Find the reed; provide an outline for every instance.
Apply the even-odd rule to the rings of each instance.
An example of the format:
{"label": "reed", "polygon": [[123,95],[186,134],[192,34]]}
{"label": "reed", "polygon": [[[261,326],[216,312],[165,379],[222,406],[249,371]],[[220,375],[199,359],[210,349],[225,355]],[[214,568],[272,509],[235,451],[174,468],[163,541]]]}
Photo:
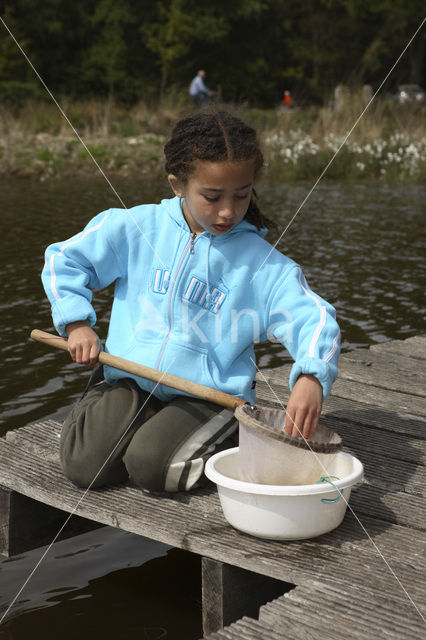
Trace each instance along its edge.
{"label": "reed", "polygon": [[[172,125],[181,117],[194,110],[185,92],[171,92],[160,104],[144,100],[132,106],[121,104],[112,100],[61,100],[60,104],[75,128],[105,170],[125,174],[142,173],[153,174],[163,171],[162,147]],[[257,109],[244,105],[223,105],[243,117],[260,131],[264,144],[266,162],[265,175],[275,179],[309,179],[317,177],[342,144],[365,107],[360,90],[349,95],[337,109],[332,103],[322,107],[312,106],[285,111],[278,109]],[[367,179],[421,181],[426,177],[426,105],[398,105],[385,98],[378,98],[369,107],[343,146],[327,173],[329,179]],[[16,108],[0,106],[0,174],[11,174],[49,176],[98,171],[68,124],[54,104],[46,100],[33,99]]]}

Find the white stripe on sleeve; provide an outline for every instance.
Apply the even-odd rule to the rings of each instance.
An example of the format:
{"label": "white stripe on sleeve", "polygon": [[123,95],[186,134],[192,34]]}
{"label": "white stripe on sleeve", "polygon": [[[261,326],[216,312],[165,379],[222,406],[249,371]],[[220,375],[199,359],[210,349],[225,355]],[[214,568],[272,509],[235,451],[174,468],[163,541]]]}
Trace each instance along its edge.
{"label": "white stripe on sleeve", "polygon": [[[315,348],[319,339],[322,330],[326,323],[326,308],[320,302],[316,297],[310,290],[305,278],[304,277],[301,270],[299,270],[299,281],[300,285],[307,296],[314,300],[320,311],[320,320],[315,330],[309,346],[308,357],[315,357]],[[304,281],[304,285],[302,282],[302,276]]]}

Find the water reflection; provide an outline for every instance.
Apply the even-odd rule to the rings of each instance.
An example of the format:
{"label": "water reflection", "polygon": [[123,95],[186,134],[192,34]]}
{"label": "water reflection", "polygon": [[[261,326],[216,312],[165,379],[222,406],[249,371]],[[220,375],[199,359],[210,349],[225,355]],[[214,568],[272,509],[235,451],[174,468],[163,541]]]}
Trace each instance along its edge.
{"label": "water reflection", "polygon": [[[113,638],[142,640],[166,637],[170,640],[180,640],[184,638],[198,638],[202,636],[201,610],[201,561],[197,556],[139,536],[106,527],[56,544],[25,588],[2,626],[1,638],[17,640],[30,637],[57,638]],[[0,562],[1,595],[0,600],[0,618],[40,558],[42,549]]]}

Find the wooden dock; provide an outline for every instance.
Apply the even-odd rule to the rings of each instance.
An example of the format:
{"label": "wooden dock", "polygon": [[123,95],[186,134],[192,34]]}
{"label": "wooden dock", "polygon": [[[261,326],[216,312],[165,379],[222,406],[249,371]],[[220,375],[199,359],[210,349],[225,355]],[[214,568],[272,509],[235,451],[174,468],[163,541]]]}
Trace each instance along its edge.
{"label": "wooden dock", "polygon": [[[165,497],[151,495],[129,485],[85,492],[72,485],[61,473],[58,460],[59,422],[47,420],[8,433],[0,442],[0,551],[9,556],[50,542],[70,512],[74,514],[63,535],[70,535],[102,523],[202,555],[204,637],[209,640],[325,640],[360,639],[415,640],[426,637],[426,517],[425,498],[426,420],[426,336],[418,336],[402,341],[392,341],[341,356],[339,375],[323,411],[323,422],[341,434],[346,448],[364,463],[366,482],[352,493],[349,508],[341,526],[326,535],[306,541],[282,542],[258,539],[236,531],[224,519],[215,487]],[[263,371],[258,376],[258,405],[273,405],[288,398],[288,368]]]}

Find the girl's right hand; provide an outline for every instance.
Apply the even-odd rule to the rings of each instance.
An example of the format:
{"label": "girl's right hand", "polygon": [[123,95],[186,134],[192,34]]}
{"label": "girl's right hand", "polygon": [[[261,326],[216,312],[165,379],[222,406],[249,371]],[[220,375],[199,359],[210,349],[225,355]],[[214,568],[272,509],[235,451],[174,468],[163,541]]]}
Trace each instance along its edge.
{"label": "girl's right hand", "polygon": [[73,322],[66,326],[66,331],[68,335],[68,350],[72,358],[76,363],[93,365],[97,364],[100,347],[100,341],[97,335],[88,325],[86,321]]}

